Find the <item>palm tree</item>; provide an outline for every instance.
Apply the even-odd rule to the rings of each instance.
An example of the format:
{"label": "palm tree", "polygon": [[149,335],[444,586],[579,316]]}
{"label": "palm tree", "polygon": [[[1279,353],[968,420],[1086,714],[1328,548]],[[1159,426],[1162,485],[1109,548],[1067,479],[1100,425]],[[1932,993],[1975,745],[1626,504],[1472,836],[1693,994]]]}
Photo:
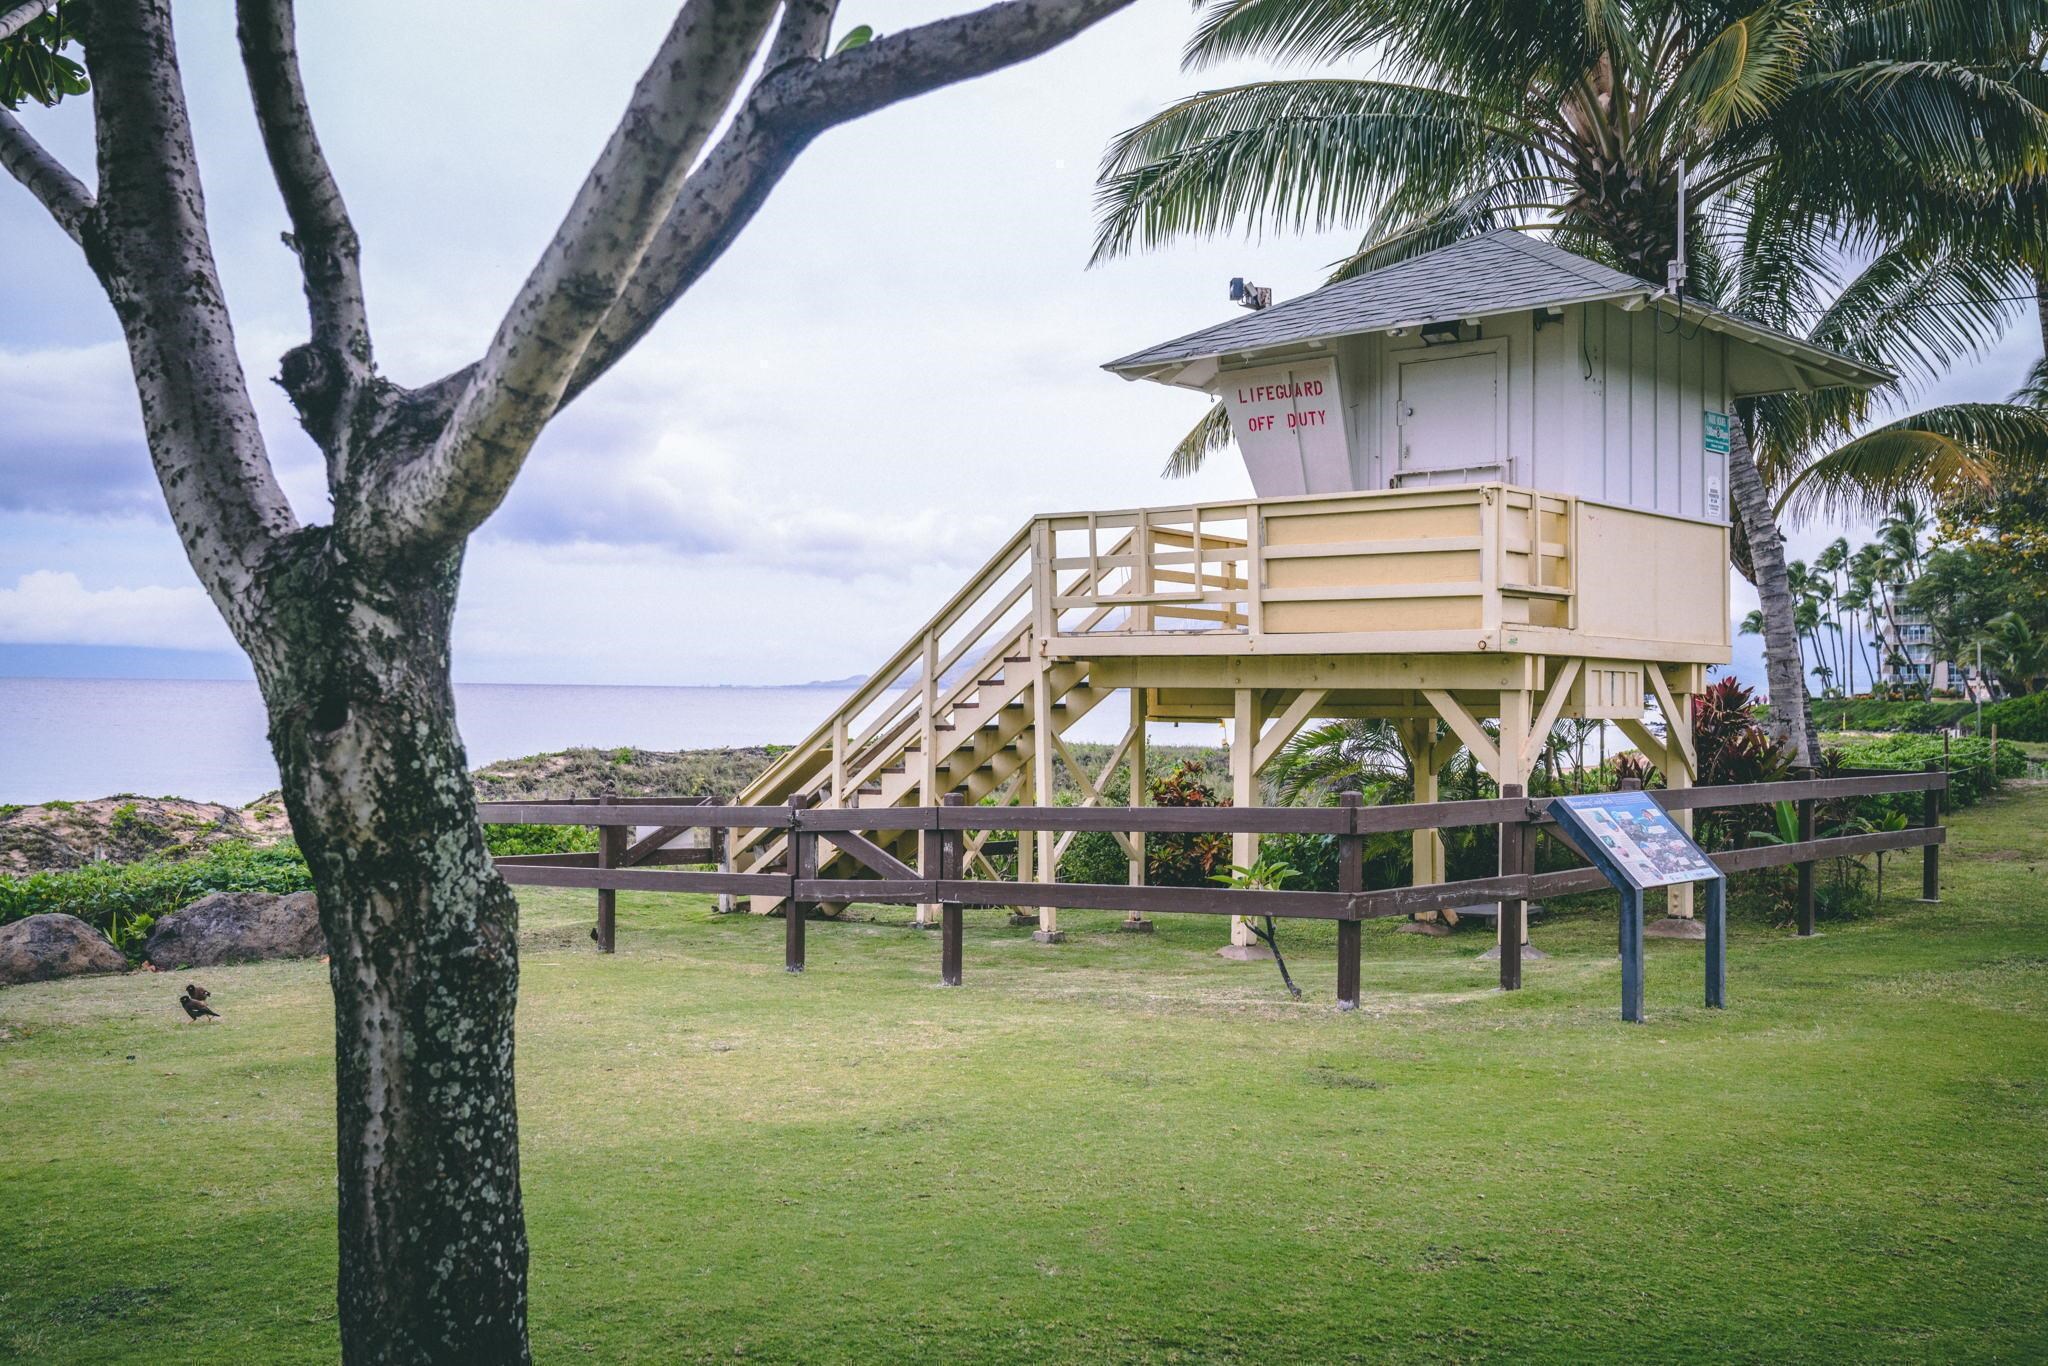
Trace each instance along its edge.
{"label": "palm tree", "polygon": [[2035,691],[2044,675],[2048,675],[2048,638],[2034,631],[2017,612],[2006,612],[1987,623],[1983,639],[1983,648],[2008,690],[2017,694],[2029,694]]}
{"label": "palm tree", "polygon": [[[1962,288],[1966,260],[1978,300],[2012,295],[2026,271],[1979,239],[1954,252],[1940,245],[1983,219],[1981,201],[2048,171],[2048,119],[2014,78],[2031,58],[2031,34],[2048,26],[2048,0],[1902,0],[1862,7],[1783,0],[1209,0],[1185,55],[1191,68],[1246,55],[1307,63],[1377,58],[1384,77],[1265,80],[1193,95],[1119,136],[1104,158],[1097,260],[1193,233],[1358,226],[1363,238],[1332,278],[1375,268],[1476,232],[1507,226],[1551,231],[1560,243],[1656,282],[1675,253],[1682,186],[1692,244],[1691,292],[1743,311],[1726,286],[1739,265],[1749,293],[1802,314],[1828,242],[1881,253],[1904,246],[1913,262],[1949,254],[1949,290]],[[1805,691],[1778,527],[1752,445],[1772,439],[1783,479],[1851,412],[1840,401],[1749,406],[1731,435],[1730,490],[1738,517],[1737,562],[1764,602],[1767,659],[1781,737],[1809,757]],[[1205,416],[1174,451],[1168,472],[1185,473],[1230,439],[1220,407]],[[1867,461],[1906,443],[1894,438],[1864,450]],[[1910,280],[1894,279],[1888,294],[1897,305]]]}

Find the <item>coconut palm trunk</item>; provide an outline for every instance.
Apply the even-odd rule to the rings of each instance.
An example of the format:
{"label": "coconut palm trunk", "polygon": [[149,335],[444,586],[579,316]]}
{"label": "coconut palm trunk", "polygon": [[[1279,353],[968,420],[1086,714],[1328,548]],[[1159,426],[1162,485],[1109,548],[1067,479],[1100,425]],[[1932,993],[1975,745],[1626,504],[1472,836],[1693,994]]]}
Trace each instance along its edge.
{"label": "coconut palm trunk", "polygon": [[1729,475],[1730,496],[1748,546],[1749,570],[1760,600],[1769,701],[1768,727],[1798,766],[1810,766],[1820,750],[1804,674],[1783,541],[1752,452],[1744,422],[1731,423]]}

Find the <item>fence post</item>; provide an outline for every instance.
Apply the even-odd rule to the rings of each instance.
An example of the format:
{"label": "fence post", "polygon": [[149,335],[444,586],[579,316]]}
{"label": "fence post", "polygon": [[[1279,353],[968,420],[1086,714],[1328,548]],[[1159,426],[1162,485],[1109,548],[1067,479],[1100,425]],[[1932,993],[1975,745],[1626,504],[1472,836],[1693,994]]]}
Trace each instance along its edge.
{"label": "fence post", "polygon": [[802,973],[805,969],[805,937],[806,903],[796,895],[796,881],[816,878],[818,866],[815,832],[798,829],[799,814],[808,804],[808,799],[799,792],[788,799],[789,823],[786,839],[791,886],[785,901],[785,971],[791,973]]}
{"label": "fence post", "polygon": [[[1797,934],[1801,937],[1812,937],[1816,931],[1815,885],[1817,862],[1810,858],[1797,863]],[[1811,842],[1815,837],[1816,799],[1806,797],[1796,803],[1797,818],[1796,837],[1799,843]],[[1817,775],[1814,769],[1801,769],[1798,774],[1802,780],[1813,780]]]}
{"label": "fence post", "polygon": [[[608,954],[616,952],[616,891],[608,888],[597,891],[596,939],[599,952]],[[601,824],[598,829],[599,838],[598,865],[601,870],[621,866],[625,849],[625,827]],[[615,795],[607,790],[598,797],[598,806],[609,807],[615,803]]]}
{"label": "fence post", "polygon": [[[941,984],[948,987],[960,987],[963,981],[964,920],[963,905],[959,900],[942,898],[940,902],[942,955]],[[946,880],[958,880],[962,875],[963,831],[947,829],[930,832],[938,838],[934,841],[936,876]],[[943,804],[946,808],[964,805],[965,795],[956,792],[944,795]]]}
{"label": "fence post", "polygon": [[[1337,922],[1337,1004],[1341,1011],[1355,1010],[1359,1005],[1362,949],[1362,921],[1347,917]],[[1339,806],[1347,811],[1345,832],[1338,836],[1337,891],[1356,894],[1364,889],[1363,868],[1363,837],[1356,832],[1357,811],[1362,799],[1358,792],[1348,791],[1339,795]]]}
{"label": "fence post", "polygon": [[[1499,986],[1502,991],[1516,991],[1522,988],[1522,946],[1525,936],[1527,902],[1522,898],[1503,897],[1499,903]],[[1527,813],[1525,807],[1522,816],[1514,821],[1503,821],[1499,827],[1499,872],[1503,877],[1527,874]],[[1510,783],[1500,786],[1501,798],[1521,798],[1526,795],[1523,785]]]}
{"label": "fence post", "polygon": [[[1939,902],[1939,844],[1929,843],[1923,847],[1923,888],[1920,900],[1929,903]],[[1939,789],[1931,787],[1924,792],[1922,826],[1931,829],[1941,825]],[[1925,768],[1930,774],[1939,770],[1937,764],[1929,762]]]}

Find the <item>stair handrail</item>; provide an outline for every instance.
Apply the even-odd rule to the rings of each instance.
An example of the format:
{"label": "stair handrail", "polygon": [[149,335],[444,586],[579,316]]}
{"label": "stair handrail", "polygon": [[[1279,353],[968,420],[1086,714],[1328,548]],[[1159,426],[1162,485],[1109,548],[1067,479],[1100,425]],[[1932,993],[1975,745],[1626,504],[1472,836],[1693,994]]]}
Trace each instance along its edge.
{"label": "stair handrail", "polygon": [[926,639],[935,632],[942,635],[1005,573],[1029,552],[1033,521],[1028,519],[1008,541],[984,563],[980,570],[898,649],[870,678],[826,718],[804,741],[788,750],[744,789],[739,799],[744,805],[748,794],[771,786],[829,744],[836,725],[841,718],[856,716],[899,680],[914,660],[922,660]]}

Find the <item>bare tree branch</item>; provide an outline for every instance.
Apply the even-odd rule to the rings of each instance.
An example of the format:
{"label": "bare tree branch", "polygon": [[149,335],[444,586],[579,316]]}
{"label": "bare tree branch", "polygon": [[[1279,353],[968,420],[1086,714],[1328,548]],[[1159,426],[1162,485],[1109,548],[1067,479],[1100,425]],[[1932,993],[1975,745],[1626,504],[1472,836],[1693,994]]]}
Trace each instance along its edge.
{"label": "bare tree branch", "polygon": [[372,373],[372,348],[359,262],[359,242],[340,189],[321,148],[302,81],[296,47],[294,0],[237,0],[237,36],[261,136],[293,230],[285,240],[299,258],[315,354],[286,365],[285,383],[317,441],[329,452],[331,482],[338,483],[350,397]]}
{"label": "bare tree branch", "polygon": [[579,394],[620,359],[724,251],[755,214],[794,161],[820,132],[910,97],[1007,67],[1052,49],[1133,0],[1006,0],[987,8],[885,36],[825,60],[771,67],[756,84],[727,132],[687,182],[674,209],[584,355],[563,402]]}
{"label": "bare tree branch", "polygon": [[419,458],[399,468],[359,509],[337,508],[337,517],[356,544],[415,552],[453,543],[475,528],[499,505],[533,442],[556,410],[586,346],[672,207],[690,167],[727,109],[761,44],[777,0],[687,0],[629,103],[626,113],[580,189],[563,223],[513,302],[436,442]]}
{"label": "bare tree branch", "polygon": [[43,147],[12,114],[0,108],[0,165],[34,195],[73,240],[83,246],[95,203],[92,193]]}
{"label": "bare tree branch", "polygon": [[773,71],[791,61],[816,60],[824,56],[838,0],[784,0],[782,13],[764,67],[764,71]]}
{"label": "bare tree branch", "polygon": [[5,41],[52,9],[57,0],[27,0],[27,2],[0,13],[0,41]]}
{"label": "bare tree branch", "polygon": [[265,557],[297,524],[269,463],[239,358],[207,231],[203,195],[174,45],[169,0],[95,0],[86,10],[86,57],[93,84],[101,196],[96,218],[95,264],[126,336],[152,462],[194,571],[246,648],[262,650],[260,576]]}

